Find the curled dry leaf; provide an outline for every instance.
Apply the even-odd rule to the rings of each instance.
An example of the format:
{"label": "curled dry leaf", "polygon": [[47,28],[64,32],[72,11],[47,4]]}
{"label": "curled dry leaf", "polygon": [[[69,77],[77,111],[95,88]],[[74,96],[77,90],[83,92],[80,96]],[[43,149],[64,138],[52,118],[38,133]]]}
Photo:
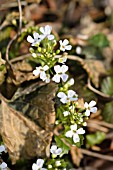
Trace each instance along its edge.
{"label": "curled dry leaf", "polygon": [[39,76],[34,76],[32,72],[32,68],[30,64],[24,59],[21,61],[17,61],[19,62],[12,63],[13,73],[15,77],[15,79],[13,79],[13,83],[17,85],[23,83],[23,82],[33,80],[37,78]]}
{"label": "curled dry leaf", "polygon": [[70,151],[73,163],[77,166],[79,166],[82,158],[83,158],[83,156],[80,149],[74,146],[72,146]]}
{"label": "curled dry leaf", "polygon": [[102,61],[96,60],[84,60],[83,68],[85,69],[89,76],[89,77],[92,81],[96,88],[97,87],[98,89],[99,85],[99,80],[100,76],[105,75],[106,75],[106,70]]}
{"label": "curled dry leaf", "polygon": [[[57,90],[57,86],[53,83],[50,83],[49,85],[42,87],[41,88],[38,92],[38,94],[35,90],[34,92],[27,95],[26,100],[22,101],[20,99],[21,103],[17,100],[13,102],[6,103],[6,102],[2,100],[1,117],[2,122],[1,125],[1,134],[5,145],[8,149],[9,154],[11,159],[14,164],[18,159],[23,158],[27,159],[32,158],[36,156],[41,157],[46,156],[44,155],[49,156],[49,151],[53,133],[52,131],[54,127],[55,117],[55,112],[53,99]],[[28,115],[25,115],[24,111],[28,111],[27,112]],[[18,111],[15,109],[17,106],[18,104]],[[28,119],[28,116],[31,117],[32,120]],[[22,111],[21,113],[19,110],[19,106]],[[22,97],[25,98],[24,94]],[[35,93],[36,93],[35,97],[34,94]],[[21,107],[24,106],[24,108]]]}

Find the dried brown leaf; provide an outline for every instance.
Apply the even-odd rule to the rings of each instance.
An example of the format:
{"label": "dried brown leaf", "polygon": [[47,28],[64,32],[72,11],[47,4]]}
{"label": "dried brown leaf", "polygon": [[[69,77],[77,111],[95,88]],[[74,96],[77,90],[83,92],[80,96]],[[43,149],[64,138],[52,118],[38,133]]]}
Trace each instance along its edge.
{"label": "dried brown leaf", "polygon": [[77,166],[79,166],[82,158],[83,158],[83,156],[80,149],[74,146],[72,146],[70,151],[73,163]]}
{"label": "dried brown leaf", "polygon": [[98,89],[99,85],[99,80],[100,76],[105,75],[106,75],[106,70],[102,61],[96,60],[91,60],[87,59],[89,60],[84,60],[84,63],[83,68],[85,69],[92,81],[96,88],[97,87]]}
{"label": "dried brown leaf", "polygon": [[8,152],[13,163],[15,163],[18,159],[23,158],[31,158],[37,156],[45,156],[46,154],[46,150],[50,144],[50,143],[52,136],[52,132],[48,132],[38,126],[33,122],[24,116],[23,116],[21,112],[19,112],[8,106],[8,104],[4,101],[2,99],[2,111],[1,116],[2,118],[1,133],[4,143],[8,150]]}
{"label": "dried brown leaf", "polygon": [[[18,159],[23,158],[29,158],[27,159],[37,156],[49,156],[50,152],[49,151],[53,133],[55,118],[55,114],[54,103],[53,99],[55,96],[57,90],[57,86],[54,82],[44,86],[40,85],[41,90],[36,90],[36,87],[30,87],[25,90],[24,90],[22,94],[19,93],[20,97],[17,101],[18,96],[13,102],[6,103],[5,101],[2,101],[1,116],[1,133],[4,143],[8,149],[8,151],[13,163],[15,163]],[[32,119],[32,120],[28,119],[28,117]],[[35,123],[33,121],[34,119]],[[26,114],[27,111],[27,116]]]}

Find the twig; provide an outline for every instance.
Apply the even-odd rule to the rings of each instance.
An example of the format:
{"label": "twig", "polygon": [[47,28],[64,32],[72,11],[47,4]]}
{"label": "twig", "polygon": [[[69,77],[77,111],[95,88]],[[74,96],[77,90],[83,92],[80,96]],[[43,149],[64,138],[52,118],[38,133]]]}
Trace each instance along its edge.
{"label": "twig", "polygon": [[91,86],[90,79],[88,77],[87,87],[92,91],[102,97],[106,99],[111,101],[112,99],[113,101],[113,97],[112,97],[108,95],[103,93]]}
{"label": "twig", "polygon": [[88,121],[88,122],[87,126],[98,130],[106,133],[108,132],[108,129],[93,122]]}
{"label": "twig", "polygon": [[21,0],[18,0],[18,4],[19,12],[19,31],[21,34],[22,24],[22,13]]}
{"label": "twig", "polygon": [[94,119],[95,120],[88,120],[88,122],[93,123],[104,126],[108,128],[109,128],[113,129],[113,124],[108,123],[103,121],[98,121]]}
{"label": "twig", "polygon": [[113,163],[113,156],[105,155],[97,153],[84,149],[80,149],[81,153],[87,155],[98,158],[108,161],[112,161]]}

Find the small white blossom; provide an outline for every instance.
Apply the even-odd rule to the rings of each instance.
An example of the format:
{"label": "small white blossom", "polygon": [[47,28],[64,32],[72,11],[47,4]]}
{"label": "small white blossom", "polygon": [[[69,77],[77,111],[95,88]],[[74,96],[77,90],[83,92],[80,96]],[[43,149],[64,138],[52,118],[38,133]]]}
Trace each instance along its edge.
{"label": "small white blossom", "polygon": [[40,42],[41,42],[42,39],[41,39],[40,35],[36,32],[33,33],[33,39],[30,35],[27,37],[27,41],[30,43],[31,43],[32,46],[34,46]]}
{"label": "small white blossom", "polygon": [[68,75],[64,73],[68,70],[68,66],[64,65],[60,66],[61,65],[57,65],[53,67],[55,68],[54,69],[56,73],[52,79],[54,81],[57,83],[61,82],[60,81],[61,78],[63,82],[66,82],[68,78]]}
{"label": "small white blossom", "polygon": [[88,104],[89,103],[85,102],[84,106],[86,110],[85,113],[86,116],[89,116],[91,112],[92,113],[96,113],[97,111],[97,107],[93,107],[97,104],[96,103],[95,101],[92,101]]}
{"label": "small white blossom", "polygon": [[82,50],[83,49],[79,46],[76,47],[76,52],[77,54],[81,54]]}
{"label": "small white blossom", "polygon": [[78,100],[77,96],[78,98],[78,95],[76,94],[77,93],[72,90],[68,90],[67,95],[63,92],[59,92],[57,95],[60,99],[60,101],[64,104],[68,103],[69,102]]}
{"label": "small white blossom", "polygon": [[52,167],[51,163],[50,165],[49,163],[48,168],[51,169]]}
{"label": "small white blossom", "polygon": [[54,35],[51,34],[52,28],[51,26],[47,25],[44,27],[40,27],[40,32],[43,33],[39,36],[41,36],[41,39],[43,39],[47,37],[49,41],[50,40],[53,40],[54,39]]}
{"label": "small white blossom", "polygon": [[67,131],[65,135],[67,137],[72,138],[73,136],[73,140],[75,144],[76,143],[80,141],[79,134],[84,134],[85,132],[86,131],[82,128],[79,128],[77,131],[77,124],[73,124],[75,125],[71,125],[70,128],[72,130]]}
{"label": "small white blossom", "polygon": [[63,114],[65,118],[67,116],[71,113],[68,111],[64,111]]}
{"label": "small white blossom", "polygon": [[0,163],[0,169],[3,170],[7,170],[7,164],[4,162],[3,161],[1,165]]}
{"label": "small white blossom", "polygon": [[32,168],[32,170],[48,170],[46,168],[42,168],[44,163],[44,160],[42,159],[37,159],[37,162],[35,163],[33,163]]}
{"label": "small white blossom", "polygon": [[57,161],[55,162],[56,166],[61,166],[61,162],[59,161]]}
{"label": "small white blossom", "polygon": [[36,68],[33,72],[34,75],[36,76],[40,75],[40,79],[41,79],[47,83],[51,82],[50,81],[50,75],[48,74],[46,74],[46,72],[49,68],[46,64],[44,67],[38,66],[40,67],[36,67]]}
{"label": "small white blossom", "polygon": [[72,46],[67,44],[69,44],[69,42],[66,38],[63,42],[62,40],[59,41],[60,45],[60,50],[63,51],[67,50],[71,50]]}
{"label": "small white blossom", "polygon": [[75,85],[74,84],[74,79],[72,77],[68,82],[69,86]]}
{"label": "small white blossom", "polygon": [[52,145],[50,149],[50,152],[54,155],[56,156],[61,154],[62,150],[62,148],[57,148],[57,146],[56,145]]}
{"label": "small white blossom", "polygon": [[3,145],[0,145],[0,154],[3,152],[7,152],[6,149],[7,148]]}

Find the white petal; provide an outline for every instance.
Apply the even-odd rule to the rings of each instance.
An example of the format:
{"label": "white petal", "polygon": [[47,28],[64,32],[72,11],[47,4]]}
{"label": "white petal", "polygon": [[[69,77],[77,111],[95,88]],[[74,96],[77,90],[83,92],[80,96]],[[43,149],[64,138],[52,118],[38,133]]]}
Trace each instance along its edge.
{"label": "white petal", "polygon": [[90,116],[90,110],[87,109],[85,112],[85,116]]}
{"label": "white petal", "polygon": [[61,39],[59,42],[61,47],[63,43]]}
{"label": "white petal", "polygon": [[80,141],[79,135],[76,133],[73,135],[73,139],[74,143],[76,143]]}
{"label": "white petal", "polygon": [[43,68],[44,71],[47,71],[49,68],[46,64]]}
{"label": "white petal", "polygon": [[92,101],[89,103],[89,107],[92,107],[96,105],[96,102],[94,101]]}
{"label": "white petal", "polygon": [[77,130],[77,134],[84,134],[85,132],[86,131],[82,128],[80,128]]}
{"label": "white petal", "polygon": [[58,83],[60,82],[60,76],[61,75],[58,74],[54,75],[55,76],[51,79],[55,82]]}
{"label": "white petal", "polygon": [[65,118],[67,116],[71,113],[68,111],[64,111],[63,114]]}
{"label": "white petal", "polygon": [[7,168],[7,164],[4,162],[2,162],[2,164],[0,166],[1,169],[3,169]]}
{"label": "white petal", "polygon": [[72,138],[73,135],[73,131],[69,130],[71,131],[67,131],[65,135],[67,137]]}
{"label": "white petal", "polygon": [[38,39],[39,38],[39,34],[36,32],[34,32],[33,35],[34,39]]}
{"label": "white petal", "polygon": [[67,97],[63,97],[65,98],[61,98],[60,101],[64,104],[68,103]]}
{"label": "white petal", "polygon": [[42,159],[38,159],[36,163],[39,168],[42,168],[44,163],[44,160]]}
{"label": "white petal", "polygon": [[71,85],[69,86],[74,85],[74,79],[72,77],[68,82],[68,84]]}
{"label": "white petal", "polygon": [[61,73],[62,70],[61,69],[60,65],[56,65],[55,64],[54,69],[56,73]]}
{"label": "white petal", "polygon": [[56,151],[56,155],[60,155],[62,151],[61,147],[60,149],[59,147]]}
{"label": "white petal", "polygon": [[70,98],[74,96],[76,94],[75,91],[71,90],[68,90],[68,97]]}
{"label": "white petal", "polygon": [[32,170],[37,170],[38,168],[37,164],[33,163],[32,168]]}
{"label": "white petal", "polygon": [[66,46],[69,42],[66,38],[63,42],[63,45]]}
{"label": "white petal", "polygon": [[70,45],[68,45],[66,46],[65,47],[66,50],[71,50],[72,48],[72,46]]}
{"label": "white petal", "polygon": [[5,146],[4,145],[0,145],[0,152],[6,151],[5,150]]}
{"label": "white petal", "polygon": [[61,77],[63,82],[66,82],[68,78],[68,75],[66,74],[62,74]]}
{"label": "white petal", "polygon": [[51,33],[52,27],[48,25],[46,25],[45,28],[45,34],[47,34],[47,35]]}
{"label": "white petal", "polygon": [[48,40],[53,40],[54,39],[54,35],[50,34],[52,35],[49,35],[47,36]]}
{"label": "white petal", "polygon": [[50,151],[53,155],[57,149],[57,146],[56,145],[52,145],[50,149]]}
{"label": "white petal", "polygon": [[70,98],[70,101],[77,101],[79,99],[77,97],[74,97]]}
{"label": "white petal", "polygon": [[64,73],[67,71],[68,71],[68,66],[64,65],[62,65],[61,68],[61,72]]}
{"label": "white petal", "polygon": [[44,82],[46,79],[46,73],[43,71],[41,71],[40,74],[40,80],[41,78]]}
{"label": "white petal", "polygon": [[90,112],[95,113],[97,112],[97,107],[92,107],[90,110]]}
{"label": "white petal", "polygon": [[33,72],[34,75],[37,76],[40,74],[40,69],[41,68],[37,67],[36,68]]}
{"label": "white petal", "polygon": [[40,41],[44,39],[46,36],[47,35],[41,34],[43,35],[39,35]]}
{"label": "white petal", "polygon": [[66,98],[67,97],[65,93],[64,92],[60,92],[56,95],[60,98]]}
{"label": "white petal", "polygon": [[44,35],[45,33],[44,27],[40,27],[39,31],[40,30]]}
{"label": "white petal", "polygon": [[89,104],[86,102],[85,101],[84,106],[86,109],[89,107]]}
{"label": "white petal", "polygon": [[46,81],[45,79],[46,83],[48,83],[50,82],[50,75],[48,74],[46,74]]}
{"label": "white petal", "polygon": [[48,170],[46,168],[42,168],[39,170]]}
{"label": "white petal", "polygon": [[33,43],[34,41],[34,39],[29,35],[27,38],[27,40],[29,43]]}
{"label": "white petal", "polygon": [[75,125],[71,125],[70,127],[72,131],[76,131],[77,129],[77,124],[73,124]]}

